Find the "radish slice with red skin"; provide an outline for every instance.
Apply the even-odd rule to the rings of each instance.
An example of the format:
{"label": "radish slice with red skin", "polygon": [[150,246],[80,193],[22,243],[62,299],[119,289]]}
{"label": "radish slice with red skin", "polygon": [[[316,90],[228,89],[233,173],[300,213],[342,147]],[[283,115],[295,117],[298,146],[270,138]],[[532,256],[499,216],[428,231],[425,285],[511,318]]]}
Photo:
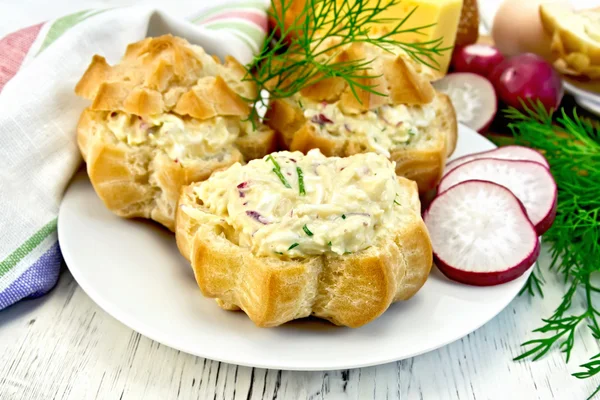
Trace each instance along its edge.
{"label": "radish slice with red skin", "polygon": [[438,90],[448,95],[453,103],[457,116],[458,121],[479,132],[483,132],[488,128],[497,112],[497,99],[494,88],[491,82],[482,76],[472,73],[452,73],[445,76],[444,78],[433,83],[434,87]]}
{"label": "radish slice with red skin", "polygon": [[539,235],[543,234],[552,224],[556,215],[557,197],[557,186],[549,170],[541,164],[532,161],[488,159],[483,159],[470,161],[456,168],[442,178],[437,191],[441,193],[462,182],[470,180],[482,180],[496,183],[507,188],[522,202],[530,219]]}
{"label": "radish slice with red skin", "polygon": [[429,232],[432,244],[435,263],[440,271],[453,280],[471,285],[484,286],[496,285],[510,281],[520,276],[535,262],[540,252],[540,244],[535,230],[529,219],[521,202],[506,188],[491,182],[473,180],[460,183],[438,196],[424,213],[424,220]]}
{"label": "radish slice with red skin", "polygon": [[544,156],[536,150],[522,146],[513,145],[509,146],[506,146],[495,149],[463,156],[448,163],[444,172],[445,175],[452,171],[452,170],[465,163],[476,159],[487,158],[510,160],[523,160],[537,162],[549,169],[550,166]]}

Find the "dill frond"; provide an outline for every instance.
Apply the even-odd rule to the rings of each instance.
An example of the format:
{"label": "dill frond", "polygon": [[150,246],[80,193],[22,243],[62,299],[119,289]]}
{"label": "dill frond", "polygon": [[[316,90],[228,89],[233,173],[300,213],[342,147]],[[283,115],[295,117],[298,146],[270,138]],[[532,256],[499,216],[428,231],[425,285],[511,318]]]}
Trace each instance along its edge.
{"label": "dill frond", "polygon": [[348,44],[359,43],[370,44],[390,53],[404,51],[411,59],[435,69],[440,68],[436,58],[452,48],[442,46],[443,38],[415,43],[402,40],[402,35],[409,33],[424,35],[433,25],[407,27],[407,23],[416,11],[416,7],[396,23],[395,27],[376,35],[370,35],[370,25],[388,23],[392,20],[381,16],[383,12],[398,4],[401,0],[379,0],[375,3],[365,0],[307,0],[303,8],[292,21],[285,20],[293,0],[271,0],[270,16],[275,25],[266,39],[261,51],[246,68],[247,72],[242,80],[254,82],[258,90],[256,98],[246,98],[253,106],[249,119],[254,122],[258,117],[258,109],[268,107],[268,99],[262,94],[265,89],[270,99],[278,99],[290,97],[305,88],[328,78],[341,78],[347,83],[358,101],[357,89],[381,95],[372,85],[363,83],[365,79],[377,77],[369,75],[369,69],[373,59],[364,59],[345,61],[336,61],[336,57]]}
{"label": "dill frond", "polygon": [[[515,359],[532,357],[535,361],[556,346],[564,353],[567,363],[575,344],[575,333],[577,329],[587,327],[595,339],[600,340],[600,326],[598,322],[600,315],[600,288],[593,283],[592,274],[600,270],[600,129],[585,121],[574,111],[571,117],[562,109],[557,120],[557,124],[553,124],[552,116],[539,102],[528,105],[523,112],[513,109],[507,110],[506,114],[513,122],[509,125],[518,143],[526,142],[528,146],[544,152],[558,187],[558,207],[554,224],[544,235],[544,241],[550,243],[552,260],[550,270],[563,276],[567,291],[551,317],[541,320],[545,323],[533,332],[541,333],[543,337],[523,343],[527,350]],[[579,379],[592,377],[600,372],[600,354],[581,366],[585,370],[572,374]],[[575,311],[578,295],[584,299],[584,311]],[[539,285],[536,275],[532,275],[526,287],[533,288]],[[592,395],[593,396],[600,390],[600,385]]]}

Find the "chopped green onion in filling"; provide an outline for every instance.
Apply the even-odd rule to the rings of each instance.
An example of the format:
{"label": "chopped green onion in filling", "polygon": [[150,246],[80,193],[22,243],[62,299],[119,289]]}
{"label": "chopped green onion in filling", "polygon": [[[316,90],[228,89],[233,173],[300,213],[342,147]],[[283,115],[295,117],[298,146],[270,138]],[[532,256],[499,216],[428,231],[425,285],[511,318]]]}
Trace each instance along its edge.
{"label": "chopped green onion in filling", "polygon": [[305,187],[304,184],[303,173],[301,168],[300,167],[296,167],[297,174],[298,174],[299,194],[303,196],[306,195]]}
{"label": "chopped green onion in filling", "polygon": [[305,233],[309,236],[313,236],[313,234],[309,229],[306,224],[302,228]]}
{"label": "chopped green onion in filling", "polygon": [[285,187],[290,188],[291,188],[291,186],[281,172],[281,170],[280,166],[277,162],[272,156],[273,155],[269,155],[266,160],[270,160],[274,165],[273,171],[278,177]]}

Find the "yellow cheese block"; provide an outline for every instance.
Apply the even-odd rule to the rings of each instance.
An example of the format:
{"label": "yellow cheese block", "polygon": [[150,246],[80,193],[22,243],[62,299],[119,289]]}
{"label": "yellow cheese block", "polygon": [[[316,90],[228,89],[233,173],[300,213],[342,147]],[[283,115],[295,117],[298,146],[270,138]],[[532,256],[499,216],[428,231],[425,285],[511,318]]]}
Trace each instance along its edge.
{"label": "yellow cheese block", "polygon": [[[459,24],[463,0],[401,0],[398,4],[388,7],[378,15],[376,19],[387,19],[391,21],[367,25],[369,27],[377,28],[381,27],[392,29],[414,9],[415,11],[405,23],[402,30],[424,26],[433,25],[416,33],[412,32],[399,34],[396,39],[404,43],[425,42],[443,38],[441,48],[449,48],[440,56],[434,57],[439,64],[439,72],[432,72],[432,77],[439,78],[447,72]],[[284,17],[284,25],[291,26],[294,22],[301,27],[305,19],[301,17],[308,0],[273,0],[276,14],[281,12],[282,4],[286,4],[288,8]],[[366,0],[366,8],[384,7],[392,0]],[[352,7],[356,0],[337,0],[340,6]],[[330,26],[326,24],[320,28],[323,32],[327,32]],[[324,4],[317,1],[315,3],[317,7]],[[270,24],[275,25],[273,18]]]}
{"label": "yellow cheese block", "polygon": [[[423,42],[443,38],[442,47],[453,47],[455,42],[457,30],[459,22],[463,0],[403,0],[399,3],[391,7],[382,14],[380,18],[392,18],[399,19],[395,22],[385,23],[385,27],[392,28],[413,9],[416,9],[412,16],[408,19],[402,29],[413,28],[434,24],[436,25],[424,30],[425,35],[414,33],[403,33],[398,36],[396,40],[411,42]],[[443,74],[447,72],[451,57],[452,49],[444,52],[442,56],[436,58],[440,65],[439,71]],[[370,0],[370,5],[376,5],[378,0]]]}

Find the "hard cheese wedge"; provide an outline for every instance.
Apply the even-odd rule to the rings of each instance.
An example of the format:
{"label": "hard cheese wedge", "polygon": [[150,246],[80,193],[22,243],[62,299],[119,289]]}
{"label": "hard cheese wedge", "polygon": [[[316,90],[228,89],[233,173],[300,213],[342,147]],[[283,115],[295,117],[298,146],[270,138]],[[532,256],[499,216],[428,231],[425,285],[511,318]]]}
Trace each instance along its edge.
{"label": "hard cheese wedge", "polygon": [[[399,34],[396,39],[404,43],[425,42],[443,38],[441,48],[449,48],[440,56],[433,56],[439,64],[439,72],[435,71],[431,74],[434,78],[439,78],[447,72],[451,57],[453,47],[455,42],[462,8],[463,0],[402,0],[397,4],[388,7],[378,15],[376,19],[388,19],[389,21],[372,25],[367,27],[377,29],[381,27],[392,29],[413,10],[414,12],[401,29],[403,30],[432,25],[418,33],[410,32]],[[287,6],[283,20],[286,27],[296,26],[303,27],[305,8],[311,4],[306,0],[272,0],[275,14],[281,13],[283,3]],[[361,0],[367,3],[365,8],[386,7],[392,0]],[[352,8],[357,0],[337,0],[339,4]],[[271,15],[270,20],[271,26],[276,26],[276,20]],[[329,27],[326,23],[321,29],[326,33]],[[315,1],[314,4],[318,7],[322,6],[323,2]]]}
{"label": "hard cheese wedge", "polygon": [[[383,18],[393,18],[398,20],[386,23],[387,28],[392,28],[403,18],[416,7],[414,14],[407,20],[406,24],[402,29],[413,28],[433,24],[435,25],[424,30],[425,35],[414,33],[404,33],[399,36],[397,40],[413,42],[425,42],[443,37],[442,47],[450,47],[454,46],[463,0],[403,0],[398,4],[394,5],[384,12]],[[440,65],[440,75],[446,74],[451,59],[452,49],[445,51],[442,56],[436,58]],[[376,5],[379,0],[370,0],[370,5]]]}

